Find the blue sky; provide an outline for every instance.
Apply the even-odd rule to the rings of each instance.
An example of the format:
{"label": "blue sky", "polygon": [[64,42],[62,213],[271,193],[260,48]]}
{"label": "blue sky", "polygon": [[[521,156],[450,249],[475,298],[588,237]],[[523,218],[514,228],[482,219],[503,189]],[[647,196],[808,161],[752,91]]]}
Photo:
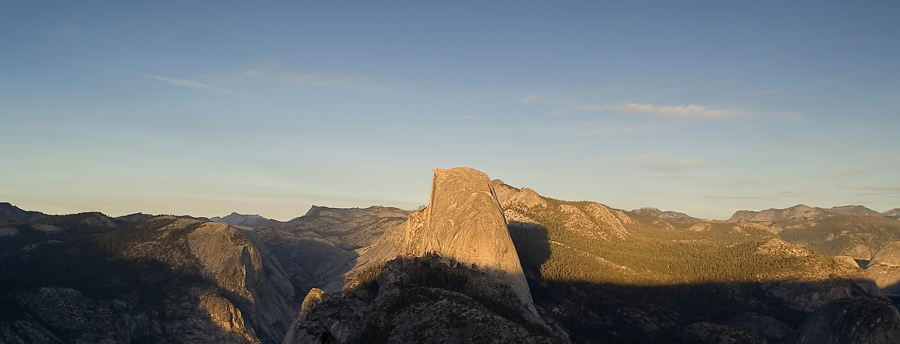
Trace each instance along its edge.
{"label": "blue sky", "polygon": [[543,195],[567,200],[593,200],[622,210],[651,206],[707,218],[727,218],[734,210],[792,206],[799,203],[815,206],[861,204],[879,211],[900,207],[900,20],[900,3],[767,1],[627,2],[302,2],[261,4],[252,2],[39,2],[5,1],[0,6],[0,200],[53,214],[97,210],[114,216],[137,212],[217,216],[236,211],[285,220],[301,215],[313,204],[338,207],[393,206],[410,209],[427,203],[432,167],[470,166],[517,187],[529,186]]}

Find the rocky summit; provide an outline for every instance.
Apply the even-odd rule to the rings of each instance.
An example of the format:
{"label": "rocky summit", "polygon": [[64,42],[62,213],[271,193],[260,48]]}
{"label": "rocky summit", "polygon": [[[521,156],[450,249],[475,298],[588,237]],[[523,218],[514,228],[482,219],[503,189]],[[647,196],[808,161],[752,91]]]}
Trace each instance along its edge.
{"label": "rocky summit", "polygon": [[403,254],[419,257],[431,253],[481,270],[497,283],[510,288],[534,320],[539,322],[516,249],[509,234],[503,212],[488,176],[480,171],[464,167],[448,169],[435,169],[429,205],[425,210],[424,219],[417,220],[418,215],[412,215],[408,222],[404,240]]}
{"label": "rocky summit", "polygon": [[48,215],[0,202],[0,343],[650,343],[892,343],[899,336],[900,226],[892,211],[879,213],[860,206],[806,207],[739,212],[729,221],[711,221],[650,207],[629,211],[590,201],[567,201],[546,197],[531,188],[513,186],[471,168],[435,169],[428,204],[413,211],[381,206],[345,209],[316,206],[286,223],[238,213],[213,219],[138,213],[114,218],[95,212],[67,215]]}
{"label": "rocky summit", "polygon": [[426,208],[410,214],[401,237],[396,229],[386,231],[382,239],[375,243],[378,253],[365,260],[364,269],[356,273],[354,283],[350,283],[340,298],[324,298],[321,292],[311,292],[303,302],[304,306],[286,337],[285,343],[316,343],[324,338],[338,342],[370,341],[401,342],[553,342],[565,339],[564,331],[554,332],[535,309],[524,273],[499,202],[487,175],[470,168],[435,169],[429,204]]}

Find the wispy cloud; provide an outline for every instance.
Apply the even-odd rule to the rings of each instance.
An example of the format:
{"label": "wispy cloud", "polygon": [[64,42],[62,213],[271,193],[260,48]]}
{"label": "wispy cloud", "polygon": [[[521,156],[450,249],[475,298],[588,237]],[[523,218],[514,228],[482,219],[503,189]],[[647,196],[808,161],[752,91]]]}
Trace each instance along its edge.
{"label": "wispy cloud", "polygon": [[322,89],[384,89],[393,84],[394,80],[380,80],[374,77],[360,74],[323,71],[297,71],[274,64],[260,64],[241,68],[232,74],[234,79],[253,80],[260,82],[287,85],[303,88]]}
{"label": "wispy cloud", "polygon": [[738,109],[718,108],[695,104],[683,105],[659,105],[640,103],[613,103],[595,104],[591,103],[583,104],[574,104],[570,101],[555,100],[536,94],[531,94],[521,98],[521,103],[525,105],[532,105],[536,103],[546,103],[555,105],[556,109],[552,113],[557,116],[563,115],[573,112],[608,112],[631,116],[638,116],[716,121],[739,121],[772,119],[789,120],[800,123],[806,119],[800,114],[788,112],[763,112]]}
{"label": "wispy cloud", "polygon": [[649,104],[629,103],[619,105],[603,104],[605,105],[587,104],[581,105],[574,108],[575,111],[588,112],[596,112],[611,111],[628,115],[665,117],[676,118],[689,118],[707,120],[736,120],[749,119],[751,116],[741,111],[724,109],[714,109],[699,105],[658,106]]}
{"label": "wispy cloud", "polygon": [[533,94],[525,96],[521,100],[521,102],[526,105],[530,105],[537,102],[542,100],[543,98],[542,96],[534,94]]}
{"label": "wispy cloud", "polygon": [[607,158],[600,161],[615,164],[632,165],[660,171],[676,172],[708,166],[709,162],[704,160],[684,159],[679,159],[656,153],[624,157]]}
{"label": "wispy cloud", "polygon": [[247,98],[248,96],[243,93],[226,89],[215,87],[210,85],[189,80],[158,76],[146,75],[145,77],[168,83],[174,85],[188,88],[202,91],[223,94],[236,97]]}
{"label": "wispy cloud", "polygon": [[250,97],[247,94],[227,89],[217,87],[204,83],[199,82],[195,80],[191,80],[167,77],[165,76],[150,75],[128,72],[114,69],[99,67],[103,69],[114,72],[145,78],[147,78],[163,82],[173,85],[192,89],[206,92],[217,93],[237,97],[246,98]]}
{"label": "wispy cloud", "polygon": [[892,195],[900,195],[900,186],[875,186],[853,185],[839,185],[840,188],[848,189],[857,191],[858,195],[865,196]]}

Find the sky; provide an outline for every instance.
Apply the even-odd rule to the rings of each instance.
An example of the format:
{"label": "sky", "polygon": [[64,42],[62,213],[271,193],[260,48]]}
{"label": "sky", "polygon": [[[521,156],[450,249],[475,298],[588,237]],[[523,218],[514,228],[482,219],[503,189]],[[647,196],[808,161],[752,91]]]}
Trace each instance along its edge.
{"label": "sky", "polygon": [[900,206],[900,2],[888,1],[392,1],[336,2],[162,1],[6,1],[0,2],[0,201],[55,215],[97,210],[115,217],[136,212],[218,217],[236,212],[286,220],[302,215],[313,205],[336,207],[392,206],[411,210],[427,203],[433,168],[472,167],[516,187],[530,187],[544,196],[567,200],[591,200],[619,209],[655,207],[710,219],[727,219],[734,211],[789,207],[798,204],[825,207],[857,203],[881,212]]}

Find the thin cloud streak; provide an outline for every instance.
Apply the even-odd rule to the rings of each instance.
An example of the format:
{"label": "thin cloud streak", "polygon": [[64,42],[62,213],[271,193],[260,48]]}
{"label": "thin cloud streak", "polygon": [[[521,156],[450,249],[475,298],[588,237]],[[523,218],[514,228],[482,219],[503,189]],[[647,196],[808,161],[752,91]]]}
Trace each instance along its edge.
{"label": "thin cloud streak", "polygon": [[159,76],[134,73],[114,69],[99,67],[99,68],[110,71],[139,77],[152,79],[173,85],[207,92],[216,93],[243,98],[250,98],[249,95],[240,92],[216,87],[206,84],[189,80]]}
{"label": "thin cloud streak", "polygon": [[900,187],[894,186],[872,186],[850,185],[839,185],[838,187],[846,189],[858,191],[858,195],[863,196],[870,196],[893,195],[900,195]]}
{"label": "thin cloud streak", "polygon": [[302,72],[285,68],[273,63],[246,67],[232,78],[239,79],[251,79],[267,83],[285,84],[295,87],[317,89],[351,89],[384,90],[399,80],[384,80],[368,75],[348,73],[315,71],[307,72]]}
{"label": "thin cloud streak", "polygon": [[147,75],[146,77],[174,85],[193,89],[203,91],[228,95],[243,98],[248,98],[248,95],[235,91],[219,88],[209,85],[188,80],[172,78],[160,76],[153,76]]}
{"label": "thin cloud streak", "polygon": [[639,103],[575,104],[565,101],[554,101],[538,94],[530,94],[521,98],[520,102],[525,105],[532,105],[538,103],[546,103],[555,104],[557,109],[551,113],[555,116],[561,116],[573,112],[609,112],[632,116],[702,120],[709,121],[740,121],[773,119],[788,120],[800,123],[805,122],[805,118],[801,114],[789,112],[756,112],[734,109],[713,108],[697,104],[664,106]]}
{"label": "thin cloud streak", "polygon": [[649,104],[628,103],[620,105],[612,105],[608,104],[602,105],[590,104],[586,104],[575,107],[574,110],[582,112],[596,112],[611,111],[636,116],[648,116],[678,118],[689,118],[707,120],[738,120],[749,119],[752,117],[740,111],[721,109],[713,109],[698,105],[657,106]]}

